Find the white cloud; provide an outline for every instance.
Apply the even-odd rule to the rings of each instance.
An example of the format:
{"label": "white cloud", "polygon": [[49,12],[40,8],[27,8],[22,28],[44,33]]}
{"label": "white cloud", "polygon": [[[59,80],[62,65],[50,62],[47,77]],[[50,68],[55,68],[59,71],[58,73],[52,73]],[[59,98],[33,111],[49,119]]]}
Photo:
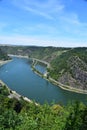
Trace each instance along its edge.
{"label": "white cloud", "polygon": [[17,34],[20,35],[18,34],[25,35],[30,35],[28,36],[32,35],[36,35],[35,36],[39,35],[40,36],[45,35],[43,36],[50,35],[48,36],[52,35],[56,34],[55,35],[59,33],[57,28],[56,27],[52,25],[48,25],[44,23],[38,23],[36,24],[26,25],[22,26],[22,24],[19,28],[19,26],[12,29],[13,33],[17,35]]}
{"label": "white cloud", "polygon": [[77,26],[81,25],[80,20],[79,22],[78,15],[75,13],[71,13],[73,12],[69,13],[64,13],[64,15],[60,17],[60,19],[69,24],[73,24],[73,25]]}
{"label": "white cloud", "polygon": [[[82,36],[86,36],[87,32],[85,28],[87,28],[87,24],[86,23],[82,23],[79,19],[79,17],[76,13],[71,11],[69,12],[68,12],[64,10],[66,5],[65,5],[59,0],[49,0],[45,1],[31,0],[33,1],[25,0],[13,0],[13,2],[17,7],[22,9],[28,12],[32,13],[36,15],[41,16],[45,18],[50,20],[54,20],[54,24],[55,23],[58,21],[58,23],[60,27],[64,32],[69,33],[74,35],[78,35],[78,34]],[[45,28],[47,28],[46,30],[52,30],[52,28],[56,28],[57,29],[53,29],[53,33],[57,32],[57,30],[59,34],[59,32],[57,24],[56,24],[53,25],[56,27],[53,27],[53,26],[49,28],[50,27],[46,27],[48,26],[49,26],[47,22],[47,25],[45,24],[46,25],[42,27],[42,33],[45,32]],[[36,32],[37,28],[37,25],[32,26],[34,27],[28,27],[32,30]],[[62,24],[59,24],[59,20],[60,22]],[[25,27],[27,26],[23,27],[21,28],[27,28]],[[41,25],[40,22],[39,24]],[[52,31],[48,31],[50,32]]]}
{"label": "white cloud", "polygon": [[36,9],[31,8],[26,6],[22,7],[27,11],[29,11],[35,14],[39,15],[48,19],[52,19],[54,18],[50,15],[40,11]]}
{"label": "white cloud", "polygon": [[[13,33],[16,36],[0,36],[0,41],[1,43],[20,44],[34,45],[57,46],[87,46],[87,40],[86,42],[87,32],[87,23],[82,23],[79,18],[78,14],[75,13],[77,12],[72,12],[72,10],[71,9],[69,13],[66,9],[65,10],[66,4],[60,3],[64,1],[58,0],[47,0],[43,1],[37,0],[12,0],[13,5],[17,7],[18,9],[22,9],[18,12],[18,15],[20,15],[20,14],[22,10],[25,11],[23,15],[25,14],[26,16],[22,18],[25,18],[24,21],[20,22],[19,26],[18,23],[17,18],[15,22],[15,26],[12,24],[10,19],[9,23],[9,27],[8,25],[4,23],[0,23],[0,26],[1,34],[5,32],[6,33],[4,34],[9,33],[9,35]],[[34,18],[34,15],[44,17],[43,24],[42,21],[39,21],[39,17],[35,17],[36,18],[36,21],[29,22],[29,23],[27,22],[30,15],[31,14],[35,14],[31,16],[33,16]],[[84,39],[84,41],[79,41],[79,39]],[[66,35],[66,39],[62,38]],[[28,36],[23,36],[23,34],[26,35],[30,35]],[[8,26],[7,30],[4,29]],[[19,20],[20,20],[20,16],[19,16]],[[62,37],[59,39],[57,38]],[[32,34],[32,37],[29,37],[31,36]],[[72,37],[72,39],[69,38]],[[46,21],[49,20],[51,21]],[[66,1],[65,3],[67,3]],[[28,13],[26,13],[27,11]],[[19,35],[20,33],[20,37]],[[74,37],[74,41],[73,39]],[[28,15],[29,14],[29,17]],[[28,19],[27,17],[28,16]],[[13,26],[10,26],[11,25]],[[76,38],[77,37],[79,38]]]}
{"label": "white cloud", "polygon": [[32,1],[26,0],[18,0],[20,1],[16,0],[13,0],[13,4],[17,6],[17,7],[29,12],[30,12],[36,15],[39,15],[47,19],[55,19],[54,16],[54,14],[58,14],[58,12],[61,12],[64,8],[65,6],[64,5],[59,2],[61,1],[53,0],[48,0],[44,2],[43,1],[33,0]]}
{"label": "white cloud", "polygon": [[22,36],[18,36],[14,35],[16,36],[0,36],[0,43],[3,44],[19,45],[29,45],[44,46],[49,46],[64,47],[87,47],[87,40],[85,40],[85,39],[81,41],[80,39],[79,41],[75,39],[68,39],[64,38],[60,39],[54,39],[56,40],[52,39],[44,39],[43,41],[43,38],[35,37],[28,37],[24,36],[20,35]]}
{"label": "white cloud", "polygon": [[86,30],[87,26],[87,23],[84,23],[80,21],[79,16],[75,13],[71,13],[73,12],[66,13],[64,12],[63,16],[60,16],[60,20],[61,22],[62,28],[66,33],[77,36],[77,37],[80,36],[85,36],[83,37],[87,36],[87,28]]}

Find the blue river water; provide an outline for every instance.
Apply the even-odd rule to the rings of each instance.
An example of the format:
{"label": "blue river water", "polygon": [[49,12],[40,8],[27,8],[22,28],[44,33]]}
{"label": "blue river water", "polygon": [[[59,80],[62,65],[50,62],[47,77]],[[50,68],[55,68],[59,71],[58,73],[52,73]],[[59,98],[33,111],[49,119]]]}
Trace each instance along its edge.
{"label": "blue river water", "polygon": [[[43,104],[45,102],[51,103],[53,102],[57,103],[66,104],[69,102],[76,100],[82,101],[82,102],[86,103],[87,101],[87,95],[85,94],[80,94],[63,90],[57,86],[54,85],[44,79],[40,77],[32,71],[31,66],[31,64],[29,60],[28,59],[18,58],[12,58],[14,59],[10,62],[2,66],[0,66],[0,79],[4,82],[13,90],[24,96],[28,97],[30,99],[40,103],[41,104]],[[46,70],[45,69],[44,66],[42,66],[38,65],[38,69],[41,70],[42,68],[42,72]]]}

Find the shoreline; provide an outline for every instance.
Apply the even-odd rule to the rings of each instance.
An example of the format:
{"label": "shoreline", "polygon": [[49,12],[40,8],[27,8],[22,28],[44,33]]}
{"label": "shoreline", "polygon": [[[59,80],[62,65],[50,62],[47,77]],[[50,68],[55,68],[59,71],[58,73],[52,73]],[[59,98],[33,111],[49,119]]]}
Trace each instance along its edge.
{"label": "shoreline", "polygon": [[51,82],[59,87],[64,90],[77,93],[83,94],[87,94],[87,90],[76,89],[76,88],[62,84],[59,82],[51,78],[49,78],[49,82]]}
{"label": "shoreline", "polygon": [[[36,70],[35,65],[32,66],[32,71],[33,71],[38,75],[51,83],[57,86],[58,87],[59,87],[64,90],[77,93],[83,94],[87,94],[87,90],[77,89],[73,87],[66,85],[63,84],[50,77],[48,79],[46,75],[42,74]],[[35,58],[35,60],[36,60],[36,59]],[[39,61],[40,63],[40,60]],[[44,62],[43,61],[43,63],[44,63]],[[47,65],[47,67],[48,67],[48,66]]]}
{"label": "shoreline", "polygon": [[24,58],[28,59],[29,57],[28,56],[16,55],[8,54],[9,57],[13,57]]}
{"label": "shoreline", "polygon": [[[15,91],[14,91],[8,87],[6,83],[5,83],[1,80],[0,79],[0,84],[2,84],[4,86],[5,85],[9,92],[8,98],[16,98],[17,100],[21,100],[22,97],[24,99],[22,100],[29,102],[29,103],[33,103],[34,102],[30,99],[26,97],[21,95]],[[35,105],[39,105],[39,104],[35,102]]]}
{"label": "shoreline", "polygon": [[6,63],[13,61],[11,60],[5,60],[7,61],[0,60],[0,66],[3,66],[4,64],[8,64]]}

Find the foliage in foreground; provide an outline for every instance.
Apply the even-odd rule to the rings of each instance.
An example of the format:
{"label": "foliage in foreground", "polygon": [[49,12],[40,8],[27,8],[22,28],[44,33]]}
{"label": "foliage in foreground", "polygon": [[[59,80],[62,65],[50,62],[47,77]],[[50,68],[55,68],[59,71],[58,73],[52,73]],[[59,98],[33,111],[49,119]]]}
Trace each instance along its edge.
{"label": "foliage in foreground", "polygon": [[51,106],[47,104],[41,105],[37,105],[33,102],[34,103],[29,103],[23,100],[23,98],[20,98],[22,99],[18,101],[17,99],[9,99],[8,97],[9,93],[7,88],[5,86],[1,86],[0,89],[0,130],[86,130],[87,126],[87,106],[82,103],[77,102],[70,104],[66,106],[61,106],[56,104],[52,105]]}

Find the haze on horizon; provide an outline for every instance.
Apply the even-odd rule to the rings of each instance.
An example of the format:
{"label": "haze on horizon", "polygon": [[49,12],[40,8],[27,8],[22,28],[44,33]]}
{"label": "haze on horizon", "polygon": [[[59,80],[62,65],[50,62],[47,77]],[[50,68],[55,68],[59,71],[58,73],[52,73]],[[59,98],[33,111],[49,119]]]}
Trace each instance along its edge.
{"label": "haze on horizon", "polygon": [[29,45],[44,46],[48,46],[67,47],[87,47],[87,2],[84,0],[43,0],[45,1],[39,0],[0,0],[0,44],[22,45]]}

